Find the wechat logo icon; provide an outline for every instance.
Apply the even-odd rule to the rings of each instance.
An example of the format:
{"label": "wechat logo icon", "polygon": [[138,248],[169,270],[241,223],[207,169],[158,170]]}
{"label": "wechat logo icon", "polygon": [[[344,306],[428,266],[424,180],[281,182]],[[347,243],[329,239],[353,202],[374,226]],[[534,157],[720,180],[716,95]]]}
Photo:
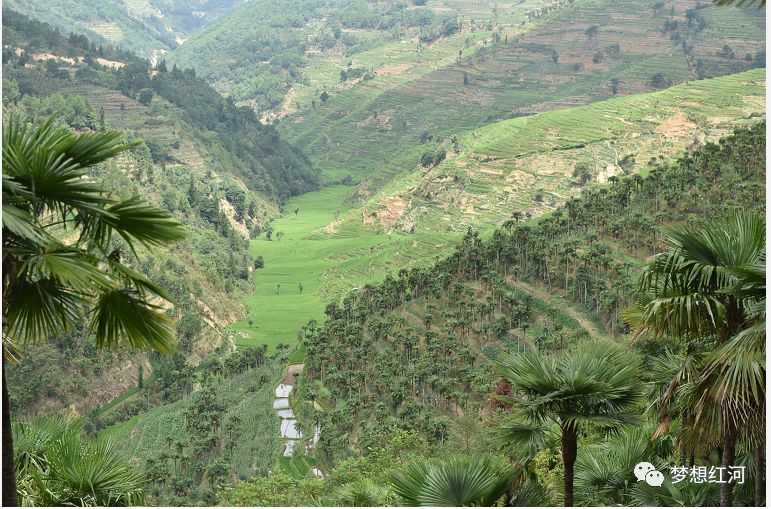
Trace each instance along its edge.
{"label": "wechat logo icon", "polygon": [[634,474],[638,481],[643,481],[651,486],[658,487],[662,486],[664,481],[664,475],[659,471],[657,471],[653,464],[646,462],[639,462],[634,469]]}

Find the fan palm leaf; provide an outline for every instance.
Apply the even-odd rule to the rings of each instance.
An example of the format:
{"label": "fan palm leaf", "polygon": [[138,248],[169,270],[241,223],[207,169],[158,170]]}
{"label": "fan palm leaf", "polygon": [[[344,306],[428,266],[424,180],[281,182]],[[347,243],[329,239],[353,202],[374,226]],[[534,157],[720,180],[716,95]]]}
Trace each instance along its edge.
{"label": "fan palm leaf", "polygon": [[412,463],[402,470],[392,473],[391,480],[395,492],[407,505],[416,506],[456,507],[463,506],[491,506],[504,496],[515,477],[515,471],[496,462],[488,457],[453,457],[446,460],[430,462],[425,460]]}
{"label": "fan palm leaf", "polygon": [[330,503],[335,506],[358,507],[383,507],[393,505],[395,497],[394,494],[389,487],[379,485],[369,479],[360,479],[337,488],[330,499]]}
{"label": "fan palm leaf", "polygon": [[511,403],[514,411],[512,421],[499,430],[499,441],[509,439],[509,446],[530,454],[547,439],[546,430],[553,425],[560,429],[563,462],[565,469],[565,505],[573,505],[573,465],[576,459],[578,437],[581,432],[592,429],[609,430],[635,420],[634,412],[641,399],[639,379],[640,361],[631,351],[609,342],[589,342],[552,356],[535,351],[505,357],[496,364],[496,370],[512,387]]}
{"label": "fan palm leaf", "polygon": [[[750,211],[740,211],[696,229],[678,227],[669,229],[666,236],[669,249],[652,260],[641,274],[639,286],[644,295],[637,307],[627,314],[643,332],[650,332],[659,337],[669,336],[684,341],[690,352],[698,352],[703,357],[691,367],[686,380],[678,378],[681,374],[674,373],[659,407],[662,421],[670,420],[674,406],[687,413],[693,421],[683,423],[684,438],[692,447],[721,445],[723,451],[722,466],[732,465],[740,429],[753,434],[753,441],[763,440],[757,430],[765,428],[765,221],[761,215]],[[725,482],[722,486],[721,505],[731,505],[732,485]]]}
{"label": "fan palm leaf", "polygon": [[[3,172],[2,200],[3,218],[3,336],[4,359],[15,358],[17,345],[56,337],[88,319],[98,347],[132,347],[168,353],[174,348],[174,326],[162,303],[171,296],[128,265],[114,248],[115,240],[124,241],[135,258],[138,245],[149,247],[165,245],[185,238],[185,229],[165,211],[134,197],[123,200],[116,199],[91,177],[91,168],[137,145],[123,142],[119,132],[77,134],[65,127],[56,128],[54,116],[35,127],[27,124],[20,116],[13,115],[4,125],[2,154]],[[76,472],[59,464],[59,480],[68,479],[69,484],[60,489],[82,494],[83,498],[41,499],[44,505],[133,503],[134,492],[113,490],[132,478],[130,471],[116,471],[112,446],[99,444],[88,460],[76,464],[81,468],[95,468],[114,473],[114,478],[95,479],[93,469]],[[39,487],[38,493],[47,493],[52,481],[37,471],[24,477],[21,493]],[[104,484],[104,495],[83,492],[82,479]],[[16,505],[15,490],[5,490],[3,497],[4,505]],[[5,447],[4,466],[13,465],[12,447]],[[10,435],[10,415],[4,411],[3,430]],[[62,449],[61,454],[75,454],[76,450]],[[6,399],[6,385],[3,377],[3,392]],[[33,498],[28,498],[28,503],[39,503]],[[50,469],[58,464],[48,461]]]}
{"label": "fan palm leaf", "polygon": [[16,452],[15,464],[23,505],[63,506],[67,505],[90,506],[119,506],[138,505],[143,502],[145,479],[130,467],[126,459],[110,441],[90,442],[86,440],[79,425],[60,417],[49,417],[27,423],[23,422],[15,423],[13,430]]}

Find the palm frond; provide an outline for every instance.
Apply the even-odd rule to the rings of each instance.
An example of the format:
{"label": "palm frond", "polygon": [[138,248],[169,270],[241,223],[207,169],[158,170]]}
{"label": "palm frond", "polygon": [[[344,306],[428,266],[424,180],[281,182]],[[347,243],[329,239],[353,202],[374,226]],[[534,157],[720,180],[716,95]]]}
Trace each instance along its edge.
{"label": "palm frond", "polygon": [[106,208],[107,214],[96,216],[88,214],[83,214],[78,217],[78,221],[83,227],[83,238],[91,238],[96,239],[100,246],[105,246],[110,239],[110,234],[114,232],[121,236],[133,250],[133,241],[135,240],[146,246],[158,246],[182,240],[187,236],[183,225],[171,217],[167,211],[148,204],[139,197],[135,196],[126,200],[113,204]]}
{"label": "palm frond", "polygon": [[330,499],[330,503],[335,506],[358,507],[384,507],[393,505],[395,501],[394,493],[386,486],[381,486],[368,479],[361,479],[344,485],[335,490]]}
{"label": "palm frond", "polygon": [[98,347],[129,347],[147,350],[153,350],[163,353],[170,353],[174,348],[174,324],[170,317],[163,313],[162,308],[143,299],[133,291],[122,289],[116,289],[100,294],[94,307],[90,330],[95,334]]}
{"label": "palm frond", "polygon": [[401,471],[394,472],[391,477],[394,490],[409,506],[439,506],[443,507],[472,506],[493,506],[507,491],[516,475],[514,470],[499,464],[488,457],[452,457],[446,460],[430,462],[419,461],[409,465]]}
{"label": "palm frond", "polygon": [[8,291],[13,297],[5,296],[5,312],[7,320],[7,326],[5,332],[12,340],[22,343],[44,340],[71,329],[72,325],[77,321],[87,301],[84,295],[63,285],[57,280],[48,278],[35,281],[23,279],[16,280]]}

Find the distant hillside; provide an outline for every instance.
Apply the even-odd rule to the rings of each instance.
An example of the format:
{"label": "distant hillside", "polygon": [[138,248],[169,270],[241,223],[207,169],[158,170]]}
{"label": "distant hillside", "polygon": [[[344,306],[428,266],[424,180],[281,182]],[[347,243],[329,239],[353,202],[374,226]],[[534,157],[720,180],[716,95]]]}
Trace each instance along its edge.
{"label": "distant hillside", "polygon": [[250,109],[237,107],[230,101],[221,97],[192,71],[167,68],[164,63],[156,69],[149,68],[147,62],[120,51],[109,48],[107,53],[90,45],[88,40],[80,36],[65,37],[51,31],[50,27],[13,12],[6,11],[4,17],[5,44],[3,61],[19,69],[17,80],[23,81],[22,87],[35,87],[34,93],[50,93],[57,89],[33,79],[24,80],[25,64],[44,64],[47,75],[66,79],[67,83],[85,83],[115,90],[143,104],[149,104],[156,94],[184,111],[184,119],[197,127],[211,132],[228,151],[227,158],[219,164],[228,165],[252,190],[264,193],[269,198],[280,201],[289,196],[317,189],[318,177],[301,151],[283,141],[274,128],[262,125]]}
{"label": "distant hillside", "polygon": [[[248,239],[279,215],[280,202],[291,194],[315,188],[317,176],[300,151],[282,141],[274,129],[261,125],[250,110],[236,108],[189,72],[174,69],[152,73],[136,57],[106,47],[93,53],[91,43],[81,36],[63,37],[48,26],[11,12],[4,11],[3,102],[4,112],[19,112],[35,123],[54,113],[61,123],[80,131],[114,129],[124,132],[129,140],[140,139],[144,144],[99,169],[98,174],[120,196],[139,194],[173,212],[188,228],[188,240],[171,248],[144,252],[142,270],[169,288],[177,303],[174,311],[181,351],[193,366],[217,349],[225,352],[233,348],[224,326],[244,316],[240,298],[249,288],[248,280],[254,263],[248,253]],[[43,413],[68,406],[80,416],[149,378],[161,359],[135,353],[99,353],[81,332],[53,345],[43,345],[27,353],[22,364],[10,369],[11,398],[18,415]]]}
{"label": "distant hillside", "polygon": [[[355,54],[378,48],[401,39],[427,44],[442,37],[458,33],[461,28],[456,14],[447,9],[436,9],[430,6],[417,7],[401,2],[372,2],[364,0],[255,0],[243,4],[194,36],[171,55],[172,61],[195,69],[204,76],[220,91],[260,111],[272,110],[280,105],[291,87],[308,88],[319,87],[317,72],[330,72],[334,84],[346,66],[329,66],[327,60],[343,61]],[[348,70],[343,81],[365,78],[371,67],[367,65]],[[490,12],[485,4],[480,10],[484,13]],[[310,99],[303,96],[303,102],[310,103]],[[528,0],[527,5],[540,3]],[[295,108],[291,100],[289,106]]]}
{"label": "distant hillside", "polygon": [[[354,68],[372,69],[373,79],[340,83],[330,59],[322,59],[327,74],[321,74],[320,64],[309,64],[307,75],[316,88],[328,91],[327,101],[304,99],[296,112],[281,121],[280,128],[289,139],[303,146],[307,154],[325,174],[367,181],[370,192],[419,162],[425,150],[421,140],[444,138],[497,121],[552,110],[578,106],[619,95],[653,91],[687,81],[729,74],[765,65],[765,22],[753,9],[721,8],[688,0],[666,2],[655,11],[647,1],[571,1],[522,25],[507,23],[512,17],[499,16],[491,29],[459,33],[418,49],[409,38],[402,44],[386,44],[348,57]],[[424,53],[433,56],[424,62]]]}
{"label": "distant hillside", "polygon": [[320,422],[322,432],[317,455],[329,469],[342,458],[378,447],[396,429],[417,430],[432,442],[443,443],[452,421],[467,413],[487,415],[492,408],[488,396],[493,392],[506,395],[506,386],[497,386],[489,362],[504,353],[532,349],[555,351],[589,338],[622,338],[629,331],[619,316],[635,295],[635,277],[645,259],[662,248],[662,227],[673,224],[699,225],[737,209],[765,210],[765,121],[664,165],[655,159],[646,166],[646,175],[614,176],[607,185],[592,184],[577,198],[536,221],[517,214],[485,239],[470,230],[452,255],[430,267],[399,271],[380,284],[365,286],[326,308],[327,320],[323,325],[313,322],[302,330],[307,356],[300,389],[294,400],[307,422]]}
{"label": "distant hillside", "polygon": [[180,44],[193,33],[233,7],[238,0],[128,0],[124,1],[76,0],[7,0],[3,6],[53,25],[66,34],[72,31],[86,35],[97,44],[117,45],[135,52],[143,58],[157,58]]}
{"label": "distant hillside", "polygon": [[[340,229],[355,228],[362,223],[379,230],[420,233],[463,232],[468,227],[497,226],[510,217],[512,210],[535,216],[549,212],[572,196],[577,196],[587,182],[606,182],[612,177],[644,171],[651,158],[676,157],[685,150],[692,150],[728,134],[737,127],[754,122],[765,115],[765,69],[757,69],[714,79],[692,81],[657,92],[619,97],[574,108],[561,109],[497,122],[448,138],[429,136],[419,145],[422,160],[429,158],[429,164],[418,161],[376,192],[367,180],[360,185],[355,195],[360,199],[360,208],[343,218]],[[437,154],[443,154],[442,161],[435,161]]]}

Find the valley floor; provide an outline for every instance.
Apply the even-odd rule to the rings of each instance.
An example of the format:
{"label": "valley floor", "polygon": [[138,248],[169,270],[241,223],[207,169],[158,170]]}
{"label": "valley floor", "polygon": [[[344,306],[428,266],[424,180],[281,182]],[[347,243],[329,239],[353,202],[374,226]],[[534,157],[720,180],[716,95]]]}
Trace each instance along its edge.
{"label": "valley floor", "polygon": [[[272,223],[272,240],[268,240],[265,233],[251,241],[250,252],[253,258],[263,256],[265,268],[253,270],[255,291],[244,300],[248,311],[245,319],[231,326],[236,346],[251,346],[267,344],[271,354],[279,344],[293,345],[297,343],[297,330],[311,320],[323,321],[325,305],[353,289],[382,279],[388,271],[396,272],[417,258],[432,260],[425,256],[435,244],[431,236],[418,242],[410,235],[394,233],[376,233],[364,228],[356,232],[346,231],[344,235],[336,232],[336,219],[352,207],[350,199],[353,186],[336,185],[290,199],[286,205],[284,217]],[[301,360],[301,351],[292,360]]]}

